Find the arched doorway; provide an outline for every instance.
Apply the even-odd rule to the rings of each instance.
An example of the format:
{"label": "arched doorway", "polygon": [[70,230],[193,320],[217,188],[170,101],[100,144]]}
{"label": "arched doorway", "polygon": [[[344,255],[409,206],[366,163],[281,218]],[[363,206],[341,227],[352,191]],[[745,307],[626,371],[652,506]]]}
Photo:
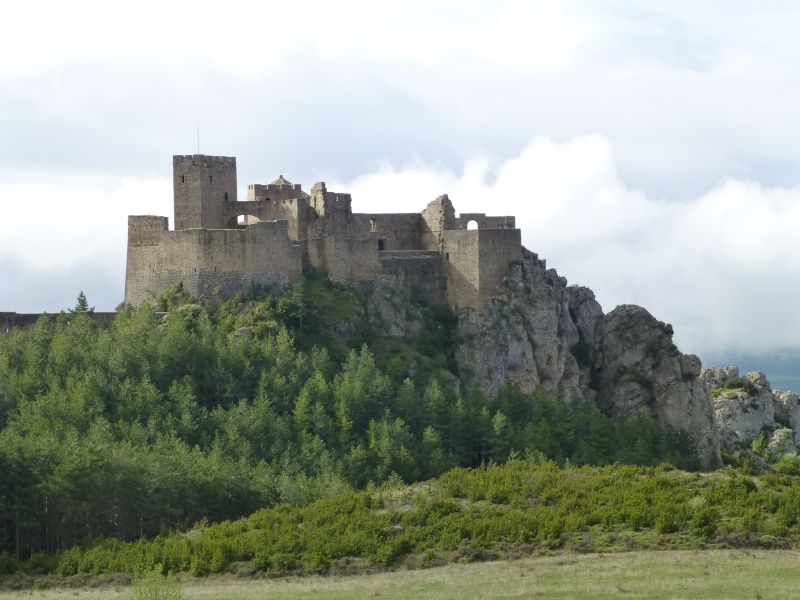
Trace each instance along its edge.
{"label": "arched doorway", "polygon": [[473,219],[467,222],[467,230],[475,230],[479,229],[478,222]]}

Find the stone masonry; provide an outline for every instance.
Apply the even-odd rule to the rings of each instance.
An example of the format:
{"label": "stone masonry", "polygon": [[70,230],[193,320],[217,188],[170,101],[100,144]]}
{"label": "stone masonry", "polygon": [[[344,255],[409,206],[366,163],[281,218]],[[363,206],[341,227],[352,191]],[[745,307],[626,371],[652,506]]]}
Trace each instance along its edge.
{"label": "stone masonry", "polygon": [[[332,279],[360,286],[386,277],[416,285],[432,301],[445,301],[454,309],[466,307],[480,308],[498,294],[511,262],[521,260],[521,238],[513,216],[489,217],[482,213],[456,215],[450,199],[444,194],[430,203],[421,213],[359,214],[351,212],[351,195],[328,191],[324,183],[316,183],[308,193],[281,176],[271,183],[248,185],[247,200],[237,200],[236,158],[201,155],[173,156],[174,230],[169,229],[167,216],[129,216],[125,302],[134,306],[154,298],[172,284],[181,283],[187,291],[201,298],[220,286],[229,295],[247,288],[251,284],[284,285],[295,276],[314,270],[326,270]],[[467,229],[471,220],[477,224],[477,229]]]}

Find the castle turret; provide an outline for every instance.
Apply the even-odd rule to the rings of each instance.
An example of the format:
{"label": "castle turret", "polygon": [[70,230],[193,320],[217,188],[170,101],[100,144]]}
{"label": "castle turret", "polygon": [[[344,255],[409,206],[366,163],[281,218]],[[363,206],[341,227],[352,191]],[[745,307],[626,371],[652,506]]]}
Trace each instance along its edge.
{"label": "castle turret", "polygon": [[199,155],[175,155],[173,159],[174,215],[174,230],[180,230],[194,228],[218,229],[226,227],[226,203],[237,201],[237,182],[236,159],[232,157],[226,157]]}

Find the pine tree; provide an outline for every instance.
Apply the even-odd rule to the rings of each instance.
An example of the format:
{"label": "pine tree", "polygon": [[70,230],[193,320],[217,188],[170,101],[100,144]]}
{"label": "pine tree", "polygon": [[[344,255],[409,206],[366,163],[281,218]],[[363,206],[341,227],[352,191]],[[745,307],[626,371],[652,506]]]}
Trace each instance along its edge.
{"label": "pine tree", "polygon": [[72,314],[92,314],[94,311],[94,307],[89,307],[85,294],[81,291],[78,296],[76,305],[74,309],[69,309],[68,312]]}

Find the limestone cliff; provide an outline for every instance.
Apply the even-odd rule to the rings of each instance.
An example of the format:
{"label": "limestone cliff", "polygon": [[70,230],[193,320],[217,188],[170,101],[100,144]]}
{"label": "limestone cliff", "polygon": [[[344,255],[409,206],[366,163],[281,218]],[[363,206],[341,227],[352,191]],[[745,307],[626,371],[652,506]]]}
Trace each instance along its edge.
{"label": "limestone cliff", "polygon": [[[709,389],[700,377],[701,364],[697,356],[682,355],[672,342],[672,328],[652,317],[645,309],[634,306],[621,306],[605,315],[589,288],[573,286],[531,252],[524,249],[521,260],[512,263],[500,293],[480,310],[462,310],[458,316],[455,358],[462,384],[475,383],[489,393],[494,393],[507,381],[516,382],[525,393],[542,387],[568,401],[579,397],[594,402],[607,414],[624,418],[638,412],[688,432],[696,443],[701,456],[709,467],[720,463],[720,450],[713,400]],[[379,314],[383,332],[403,336],[413,333],[415,318],[402,310],[405,303],[390,299],[385,285],[377,288],[370,303],[373,314]]]}

